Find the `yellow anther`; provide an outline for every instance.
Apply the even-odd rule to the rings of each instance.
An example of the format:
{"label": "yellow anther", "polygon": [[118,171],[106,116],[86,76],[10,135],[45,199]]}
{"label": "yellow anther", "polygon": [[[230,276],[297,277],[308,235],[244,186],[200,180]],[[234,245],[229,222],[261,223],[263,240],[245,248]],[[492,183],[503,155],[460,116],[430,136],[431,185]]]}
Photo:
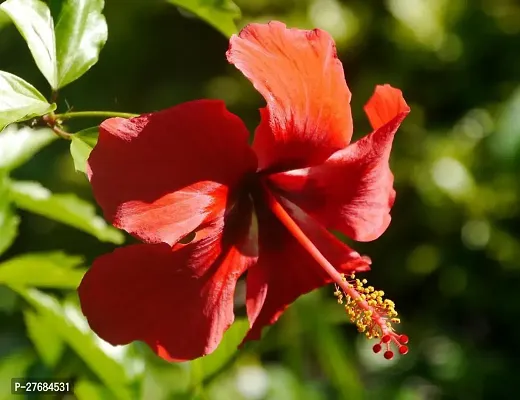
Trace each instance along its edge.
{"label": "yellow anther", "polygon": [[[343,290],[336,284],[334,294],[338,303],[343,305],[350,321],[355,324],[359,332],[364,332],[367,338],[380,338],[389,331],[393,331],[392,323],[400,323],[400,319],[396,318],[398,314],[395,310],[395,303],[388,299],[384,299],[384,291],[376,289],[372,286],[363,287],[368,283],[366,279],[356,279],[354,273],[349,275],[350,279],[346,276],[342,274],[342,280],[346,283],[342,284],[349,289]],[[348,295],[345,291],[348,291]]]}

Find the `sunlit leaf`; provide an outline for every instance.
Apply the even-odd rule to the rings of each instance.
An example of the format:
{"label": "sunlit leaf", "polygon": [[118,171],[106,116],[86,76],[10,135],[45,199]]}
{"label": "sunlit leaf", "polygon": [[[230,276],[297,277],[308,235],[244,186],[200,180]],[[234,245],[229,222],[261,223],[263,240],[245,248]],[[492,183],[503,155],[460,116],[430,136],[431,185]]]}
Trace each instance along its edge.
{"label": "sunlit leaf", "polygon": [[70,152],[73,159],[76,171],[82,172],[86,173],[86,164],[89,156],[94,146],[96,145],[99,133],[98,127],[96,126],[81,131],[73,135],[70,147]]}
{"label": "sunlit leaf", "polygon": [[0,132],[7,125],[12,123],[29,119],[46,114],[52,111],[56,108],[56,104],[49,104],[41,93],[35,88],[27,82],[17,76],[4,71],[0,71]]}
{"label": "sunlit leaf", "polygon": [[104,0],[66,0],[61,3],[61,10],[57,19],[55,28],[58,74],[58,87],[62,87],[77,79],[90,69],[98,60],[99,54],[107,39],[107,24],[102,12],[104,5]]}
{"label": "sunlit leaf", "polygon": [[106,350],[114,348],[102,341],[90,330],[87,323],[76,306],[70,303],[61,306],[56,299],[35,289],[26,289],[13,286],[12,288],[34,307],[38,314],[46,318],[51,322],[56,334],[76,352],[88,366],[111,391],[115,398],[124,400],[133,398],[129,386],[129,380],[123,362],[119,362]]}
{"label": "sunlit leaf", "polygon": [[120,244],[124,241],[124,237],[122,233],[106,223],[104,219],[96,215],[94,206],[72,194],[54,194],[36,182],[13,182],[11,186],[11,196],[15,204],[20,208],[66,224],[81,230],[90,234],[102,241],[106,241]]}
{"label": "sunlit leaf", "polygon": [[39,0],[6,0],[0,7],[11,18],[26,41],[38,67],[54,90],[58,89],[77,79],[92,67],[98,60],[99,53],[107,38],[107,25],[102,12],[104,5],[104,0],[66,0],[62,2],[60,12],[56,20],[56,28],[47,4]]}
{"label": "sunlit leaf", "polygon": [[8,195],[8,186],[7,177],[0,173],[0,255],[6,251],[13,243],[18,233],[19,218],[15,213],[13,207],[11,206],[10,199]]}
{"label": "sunlit leaf", "polygon": [[58,138],[51,130],[46,128],[40,129],[32,129],[28,127],[24,127],[19,129],[15,126],[10,126],[0,133],[0,170],[12,170],[22,165],[34,156],[41,149]]}
{"label": "sunlit leaf", "polygon": [[102,386],[86,379],[83,379],[74,384],[74,393],[78,400],[111,400],[112,398],[111,392]]}
{"label": "sunlit leaf", "polygon": [[81,257],[66,255],[60,252],[52,252],[50,253],[31,253],[12,258],[0,264],[0,284],[4,284],[20,286],[27,286],[76,289],[86,270],[74,268],[82,263]]}
{"label": "sunlit leaf", "polygon": [[0,30],[4,28],[4,27],[8,25],[12,22],[8,15],[2,12],[0,12]]}
{"label": "sunlit leaf", "polygon": [[228,331],[225,333],[223,338],[217,349],[209,355],[190,362],[191,378],[191,384],[196,385],[202,382],[213,374],[215,374],[229,362],[236,353],[238,345],[240,344],[249,328],[249,324],[247,319],[237,319]]}
{"label": "sunlit leaf", "polygon": [[168,2],[187,10],[210,24],[228,37],[237,32],[237,28],[235,22],[241,15],[239,7],[231,0],[167,0]]}
{"label": "sunlit leaf", "polygon": [[56,50],[54,28],[53,21],[47,4],[39,0],[8,0],[0,5],[0,9],[7,13],[14,23],[26,41],[36,63],[38,67],[49,83],[52,88],[57,89],[58,85],[58,74],[56,60]]}
{"label": "sunlit leaf", "polygon": [[37,314],[30,310],[25,310],[24,315],[28,335],[35,347],[42,361],[48,366],[52,368],[56,365],[64,350],[64,345],[63,341],[54,331],[53,321],[43,316]]}
{"label": "sunlit leaf", "polygon": [[0,199],[0,255],[4,253],[13,243],[18,233],[18,228],[20,221],[19,217],[15,213],[12,208],[8,204],[6,207],[4,199]]}

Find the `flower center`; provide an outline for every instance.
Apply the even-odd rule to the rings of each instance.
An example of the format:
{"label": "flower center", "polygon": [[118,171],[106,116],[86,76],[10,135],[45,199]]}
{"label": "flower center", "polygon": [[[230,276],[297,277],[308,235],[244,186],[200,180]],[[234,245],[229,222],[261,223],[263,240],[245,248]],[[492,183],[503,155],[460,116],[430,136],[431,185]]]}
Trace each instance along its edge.
{"label": "flower center", "polygon": [[373,346],[373,352],[378,353],[385,347],[384,358],[392,359],[394,354],[390,347],[393,342],[401,355],[408,353],[408,336],[397,334],[393,328],[391,323],[399,323],[395,309],[395,305],[391,300],[383,299],[384,291],[375,290],[372,286],[365,287],[366,280],[355,279],[355,274],[350,275],[349,281],[344,274],[340,274],[336,269],[305,234],[298,225],[291,217],[265,184],[262,183],[268,205],[271,210],[289,231],[292,235],[334,281],[336,289],[334,293],[341,305],[345,300],[345,309],[351,320],[357,327],[360,332],[364,332],[368,339],[379,338],[380,342]]}

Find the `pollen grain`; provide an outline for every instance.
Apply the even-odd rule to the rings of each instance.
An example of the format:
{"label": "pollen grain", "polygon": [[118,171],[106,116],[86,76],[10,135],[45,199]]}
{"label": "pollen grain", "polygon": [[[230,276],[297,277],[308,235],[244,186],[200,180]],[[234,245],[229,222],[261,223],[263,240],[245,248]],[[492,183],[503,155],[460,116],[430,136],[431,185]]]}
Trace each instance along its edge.
{"label": "pollen grain", "polygon": [[395,308],[395,304],[392,300],[384,298],[385,293],[381,290],[377,290],[372,286],[367,286],[367,279],[357,279],[354,273],[347,277],[342,273],[343,289],[336,283],[334,293],[338,303],[343,305],[348,316],[351,322],[356,325],[358,331],[365,334],[368,339],[380,339],[378,343],[373,346],[373,352],[378,353],[385,347],[384,357],[387,359],[392,359],[394,354],[390,347],[393,342],[401,355],[408,353],[408,337],[405,335],[398,335],[391,325],[401,323]]}

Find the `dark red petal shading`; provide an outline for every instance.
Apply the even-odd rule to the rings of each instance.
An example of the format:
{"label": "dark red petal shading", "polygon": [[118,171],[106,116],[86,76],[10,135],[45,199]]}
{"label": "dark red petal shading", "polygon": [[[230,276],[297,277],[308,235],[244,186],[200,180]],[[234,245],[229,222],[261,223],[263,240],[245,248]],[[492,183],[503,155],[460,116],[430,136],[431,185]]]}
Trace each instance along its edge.
{"label": "dark red petal shading", "polygon": [[[242,342],[260,339],[263,326],[274,324],[286,308],[300,296],[322,286],[332,282],[331,278],[303,247],[296,240],[275,216],[263,206],[257,206],[259,225],[259,256],[257,264],[249,269],[247,277],[247,295],[246,306],[251,328]],[[306,236],[311,240],[325,257],[336,267],[339,272],[346,273],[367,271],[371,262],[368,257],[362,256],[340,241],[295,205],[286,200],[278,199]]]}
{"label": "dark red petal shading", "polygon": [[334,41],[327,32],[317,29],[311,31],[288,29],[281,22],[271,22],[267,24],[249,24],[239,34],[231,37],[229,49],[227,55],[229,62],[233,64],[251,81],[267,102],[267,107],[261,110],[261,122],[256,131],[253,147],[258,155],[260,169],[291,169],[315,164],[323,161],[335,151],[344,147],[349,143],[352,135],[352,120],[350,108],[351,94],[346,84],[342,65],[337,57]]}
{"label": "dark red petal shading", "polygon": [[395,200],[395,192],[393,188],[393,175],[389,167],[389,159],[393,138],[401,123],[410,110],[403,98],[400,90],[385,85],[378,87],[365,108],[372,122],[377,129],[348,147],[335,153],[322,165],[270,175],[269,179],[284,196],[299,206],[329,229],[337,229],[355,240],[368,241],[378,238],[387,228],[391,219],[389,212]]}
{"label": "dark red petal shading", "polygon": [[149,243],[165,242],[173,244],[203,223],[211,221],[228,204],[230,192],[247,172],[256,170],[255,155],[248,145],[248,132],[242,120],[227,111],[222,101],[201,100],[182,104],[165,110],[130,119],[112,118],[101,123],[99,140],[88,161],[88,173],[96,199],[104,211],[105,217],[118,227]]}
{"label": "dark red petal shading", "polygon": [[166,359],[178,361],[189,360],[211,353],[218,345],[224,333],[234,320],[233,301],[236,282],[242,273],[256,261],[256,255],[249,245],[248,231],[251,221],[251,207],[249,203],[249,213],[239,213],[239,224],[232,227],[231,237],[227,234],[222,217],[197,232],[194,242],[185,245],[177,244],[173,249],[167,244],[141,244],[120,248],[95,260],[83,279],[78,290],[83,311],[92,329],[103,339],[114,345],[126,344],[136,340],[144,341],[160,356]]}

